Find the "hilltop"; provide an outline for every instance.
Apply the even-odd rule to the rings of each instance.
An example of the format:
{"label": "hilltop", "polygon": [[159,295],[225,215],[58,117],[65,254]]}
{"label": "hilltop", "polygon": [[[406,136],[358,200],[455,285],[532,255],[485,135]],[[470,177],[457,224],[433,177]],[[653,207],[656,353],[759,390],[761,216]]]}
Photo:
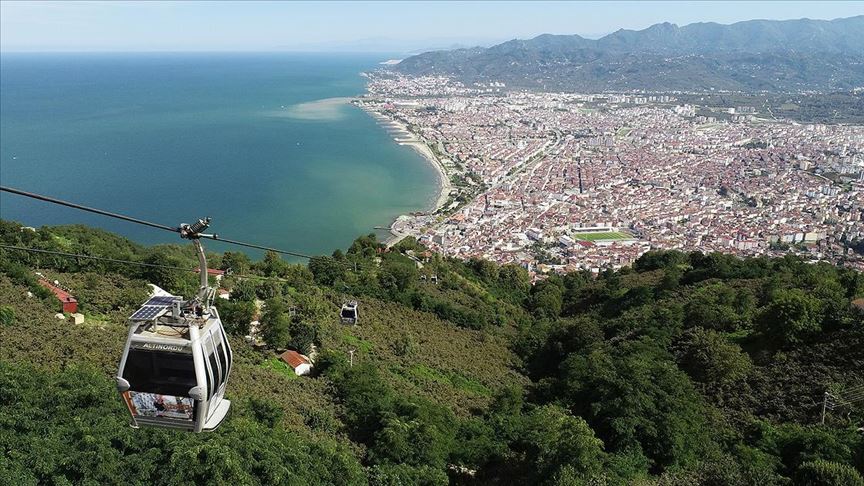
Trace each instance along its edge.
{"label": "hilltop", "polygon": [[394,67],[397,71],[414,75],[437,74],[450,75],[469,82],[503,81],[509,86],[585,92],[600,92],[612,90],[693,91],[717,90],[786,92],[850,90],[864,85],[864,15],[830,21],[805,19],[780,21],[754,20],[725,25],[714,23],[695,23],[680,27],[674,24],[662,23],[637,31],[623,29],[596,40],[588,39],[575,35],[543,35],[527,40],[516,39],[490,47],[428,52],[407,58]]}
{"label": "hilltop", "polygon": [[[824,263],[808,264],[794,257],[741,259],[721,254],[650,252],[622,270],[552,276],[533,284],[524,268],[478,260],[460,261],[431,254],[409,238],[388,251],[371,235],[358,238],[349,249],[313,259],[308,265],[288,264],[271,252],[258,262],[234,252],[208,255],[213,267],[234,270],[218,284],[231,292],[230,300],[216,299],[236,356],[226,394],[233,404],[227,423],[213,433],[197,435],[126,427],[128,417],[111,381],[124,342],[126,317],[148,296],[148,282],[187,296],[196,288],[192,248],[169,245],[146,247],[106,232],[82,226],[43,227],[34,231],[0,220],[1,244],[96,255],[138,262],[160,262],[191,269],[187,272],[0,249],[0,476],[12,484],[190,484],[203,482],[245,484],[716,484],[733,485],[800,484],[863,485],[864,466],[861,401],[864,370],[864,319],[857,303],[864,294],[864,274]],[[35,282],[36,271],[67,286],[77,297],[86,322],[77,325],[54,317],[60,303]],[[276,358],[278,349],[308,351],[314,344],[319,352],[313,376],[297,377]],[[338,322],[339,305],[349,298],[360,301],[360,323],[351,327]],[[265,304],[260,318],[265,347],[245,341],[257,302]],[[824,392],[836,398],[819,426]]]}

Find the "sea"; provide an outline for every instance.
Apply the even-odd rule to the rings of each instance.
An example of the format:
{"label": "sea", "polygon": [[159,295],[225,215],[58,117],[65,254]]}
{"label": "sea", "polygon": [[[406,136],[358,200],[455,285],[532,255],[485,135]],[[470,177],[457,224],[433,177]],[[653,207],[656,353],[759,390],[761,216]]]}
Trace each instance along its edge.
{"label": "sea", "polygon": [[[212,217],[210,230],[224,237],[307,254],[327,254],[347,247],[357,237],[387,226],[401,214],[430,209],[436,200],[439,175],[414,149],[399,145],[374,119],[348,101],[366,91],[362,73],[376,68],[388,55],[355,54],[235,53],[86,53],[3,53],[0,57],[0,184],[168,225],[188,224],[202,217]],[[183,242],[174,234],[0,192],[0,217],[32,226],[82,223],[106,229],[146,244]],[[259,258],[262,253],[208,241],[208,251],[241,250]]]}

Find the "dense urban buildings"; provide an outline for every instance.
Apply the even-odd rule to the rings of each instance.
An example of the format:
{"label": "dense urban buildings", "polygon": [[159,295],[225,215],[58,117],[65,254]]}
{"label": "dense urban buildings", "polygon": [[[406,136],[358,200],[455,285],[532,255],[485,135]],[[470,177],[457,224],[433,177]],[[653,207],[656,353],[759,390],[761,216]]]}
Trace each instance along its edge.
{"label": "dense urban buildings", "polygon": [[392,130],[398,142],[425,146],[421,148],[442,170],[447,180],[436,212],[404,216],[391,228],[396,236],[413,235],[440,253],[464,258],[483,257],[502,263],[518,263],[535,272],[583,270],[597,271],[628,265],[649,249],[720,251],[740,255],[780,255],[792,252],[814,260],[831,260],[862,269],[864,261],[849,245],[864,236],[864,127],[839,124],[813,125],[778,119],[760,105],[725,108],[682,104],[673,93],[576,94],[513,91],[498,83],[467,86],[443,76],[412,77],[385,71],[369,74],[368,94],[356,102]]}

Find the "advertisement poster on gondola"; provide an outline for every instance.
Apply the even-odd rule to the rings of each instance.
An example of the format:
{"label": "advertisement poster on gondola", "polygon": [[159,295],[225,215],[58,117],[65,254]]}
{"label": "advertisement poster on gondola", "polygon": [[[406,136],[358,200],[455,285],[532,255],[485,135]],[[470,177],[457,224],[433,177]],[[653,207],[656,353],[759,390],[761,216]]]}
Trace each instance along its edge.
{"label": "advertisement poster on gondola", "polygon": [[134,415],[142,417],[167,418],[186,420],[194,420],[194,401],[192,398],[157,394],[142,392],[130,391],[128,394],[128,402],[131,410]]}

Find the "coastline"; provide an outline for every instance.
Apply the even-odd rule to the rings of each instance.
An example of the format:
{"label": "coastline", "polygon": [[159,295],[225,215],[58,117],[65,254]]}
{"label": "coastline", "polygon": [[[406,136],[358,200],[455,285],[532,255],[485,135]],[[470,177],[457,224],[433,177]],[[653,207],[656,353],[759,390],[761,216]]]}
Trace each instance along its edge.
{"label": "coastline", "polygon": [[425,140],[421,139],[414,141],[402,141],[396,142],[400,145],[409,146],[426,159],[431,164],[438,174],[438,196],[433,207],[429,212],[433,213],[442,209],[447,201],[452,187],[449,177],[442,163],[434,154]]}
{"label": "coastline", "polygon": [[[427,141],[423,137],[411,132],[405,124],[374,110],[368,109],[359,99],[356,105],[378,122],[381,127],[385,129],[396,144],[410,147],[432,166],[437,173],[438,195],[433,204],[425,213],[429,215],[433,214],[444,208],[452,189],[450,178],[445,166],[432,150]],[[397,217],[389,226],[391,236],[383,242],[389,247],[411,234],[397,231],[395,227],[396,223],[413,217],[412,215],[402,215]]]}

